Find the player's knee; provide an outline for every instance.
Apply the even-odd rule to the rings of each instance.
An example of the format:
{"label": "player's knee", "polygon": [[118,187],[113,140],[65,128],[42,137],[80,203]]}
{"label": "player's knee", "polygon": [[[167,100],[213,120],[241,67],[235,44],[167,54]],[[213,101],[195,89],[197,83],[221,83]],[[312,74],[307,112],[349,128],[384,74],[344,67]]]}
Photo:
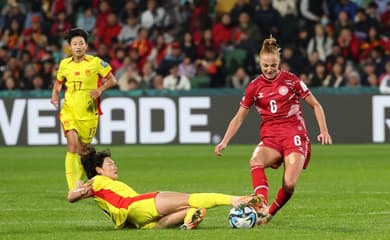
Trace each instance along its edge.
{"label": "player's knee", "polygon": [[249,161],[249,165],[252,166],[264,166],[264,162],[259,158],[257,157],[252,157]]}

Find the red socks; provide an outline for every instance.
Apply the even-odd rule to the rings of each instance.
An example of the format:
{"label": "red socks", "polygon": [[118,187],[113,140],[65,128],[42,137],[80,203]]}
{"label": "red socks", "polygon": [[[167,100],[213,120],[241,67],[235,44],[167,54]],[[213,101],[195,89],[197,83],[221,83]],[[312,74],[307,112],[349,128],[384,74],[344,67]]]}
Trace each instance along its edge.
{"label": "red socks", "polygon": [[273,215],[272,216],[276,214],[278,210],[284,206],[288,201],[291,198],[292,194],[293,193],[289,193],[285,192],[282,188],[280,188],[277,193],[275,201],[272,204],[269,210],[269,214]]}
{"label": "red socks", "polygon": [[268,204],[268,195],[269,187],[267,178],[265,174],[265,170],[263,166],[256,165],[251,167],[252,184],[254,191],[257,195],[261,195],[265,197],[264,198],[265,204]]}

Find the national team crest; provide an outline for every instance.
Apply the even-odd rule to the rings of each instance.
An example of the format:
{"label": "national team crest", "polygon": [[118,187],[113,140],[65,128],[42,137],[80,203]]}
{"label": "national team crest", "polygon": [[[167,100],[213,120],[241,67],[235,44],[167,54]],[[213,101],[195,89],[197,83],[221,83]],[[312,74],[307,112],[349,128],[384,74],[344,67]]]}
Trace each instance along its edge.
{"label": "national team crest", "polygon": [[86,70],[85,73],[86,76],[90,76],[91,74],[91,70]]}
{"label": "national team crest", "polygon": [[285,95],[288,93],[288,88],[285,86],[281,86],[278,91],[280,95],[284,96]]}
{"label": "national team crest", "polygon": [[102,67],[103,65],[104,68],[108,66],[108,63],[102,60],[100,63]]}

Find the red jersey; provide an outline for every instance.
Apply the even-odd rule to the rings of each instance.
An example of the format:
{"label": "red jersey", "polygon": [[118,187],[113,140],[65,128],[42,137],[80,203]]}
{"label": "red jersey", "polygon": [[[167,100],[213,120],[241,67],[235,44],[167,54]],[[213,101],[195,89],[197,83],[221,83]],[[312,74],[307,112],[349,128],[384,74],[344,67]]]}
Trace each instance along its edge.
{"label": "red jersey", "polygon": [[260,131],[260,135],[262,138],[266,136],[284,135],[307,135],[307,131],[305,125],[301,105],[299,99],[304,98],[311,94],[311,93],[307,86],[293,73],[285,71],[281,71],[277,77],[273,80],[267,80],[262,74],[249,83],[245,91],[245,95],[241,100],[240,105],[245,108],[249,108],[254,104],[262,119]]}

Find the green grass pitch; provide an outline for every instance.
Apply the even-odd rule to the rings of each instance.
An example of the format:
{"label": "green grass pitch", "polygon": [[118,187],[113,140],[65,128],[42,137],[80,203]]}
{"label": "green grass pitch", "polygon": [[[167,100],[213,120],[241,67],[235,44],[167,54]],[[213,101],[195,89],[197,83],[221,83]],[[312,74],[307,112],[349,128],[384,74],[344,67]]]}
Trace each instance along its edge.
{"label": "green grass pitch", "polygon": [[[64,173],[64,159],[66,147],[0,147],[0,239],[65,239],[69,240],[86,239],[267,239],[376,239],[390,239],[390,149],[388,144],[372,145],[336,145],[326,146],[314,145],[311,164],[301,176],[294,196],[290,201],[266,227],[250,229],[230,229],[227,219],[228,207],[210,209],[204,221],[196,231],[181,231],[177,229],[155,230],[114,230],[111,221],[106,218],[91,199],[72,204],[65,201],[66,189]],[[223,158],[214,156],[212,145],[174,145],[141,146],[129,145],[127,146],[96,146],[99,151],[110,147],[114,159],[118,162],[120,179],[132,186],[139,192],[162,190],[189,192],[217,192],[241,195],[251,193],[251,184],[248,160],[255,146],[241,145],[231,145],[224,152]],[[275,193],[281,182],[282,169],[276,170],[269,169],[267,173],[270,183],[270,200],[273,200]]]}

